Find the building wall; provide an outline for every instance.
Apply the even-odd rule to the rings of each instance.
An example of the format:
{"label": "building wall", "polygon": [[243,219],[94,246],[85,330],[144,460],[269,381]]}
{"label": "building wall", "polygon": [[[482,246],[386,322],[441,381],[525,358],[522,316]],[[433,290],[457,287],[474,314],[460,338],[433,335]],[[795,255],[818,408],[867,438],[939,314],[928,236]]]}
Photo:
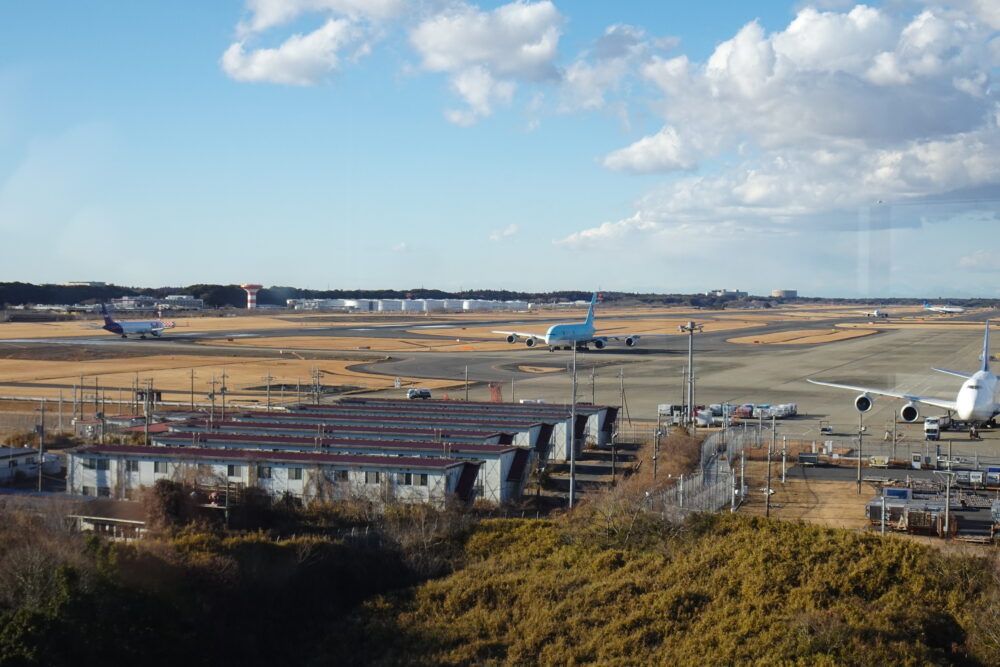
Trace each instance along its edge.
{"label": "building wall", "polygon": [[[440,505],[455,490],[462,468],[457,466],[442,470],[413,469],[401,468],[396,470],[361,466],[351,468],[315,463],[217,460],[205,459],[186,461],[149,455],[106,455],[69,452],[67,468],[67,493],[120,498],[131,496],[142,487],[151,487],[158,479],[167,479],[205,488],[223,486],[227,483],[259,488],[274,496],[281,496],[286,492],[307,502],[352,497],[365,497],[374,501],[427,502]],[[294,468],[299,470],[300,479],[295,479]],[[422,475],[426,475],[426,485],[421,483]]]}

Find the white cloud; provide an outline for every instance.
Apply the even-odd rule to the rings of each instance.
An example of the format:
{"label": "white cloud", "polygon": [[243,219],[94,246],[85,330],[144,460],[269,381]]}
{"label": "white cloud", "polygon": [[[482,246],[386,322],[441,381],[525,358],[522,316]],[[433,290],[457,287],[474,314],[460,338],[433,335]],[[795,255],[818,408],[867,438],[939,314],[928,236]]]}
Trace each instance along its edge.
{"label": "white cloud", "polygon": [[497,242],[515,235],[520,230],[516,224],[511,224],[502,230],[494,232],[490,234],[489,240],[493,242]]}
{"label": "white cloud", "polygon": [[627,238],[635,245],[674,228],[745,234],[754,228],[789,234],[805,226],[832,228],[857,220],[858,212],[878,200],[909,205],[894,208],[890,225],[905,226],[933,217],[912,204],[930,197],[1000,183],[1000,108],[990,91],[992,67],[997,66],[996,32],[967,13],[929,9],[907,20],[886,10],[859,5],[845,12],[824,12],[803,8],[785,29],[769,35],[754,21],[718,46],[703,64],[682,55],[674,58],[649,57],[641,73],[663,96],[653,107],[664,121],[661,129],[603,157],[605,167],[630,172],[684,171],[640,199],[633,215],[567,236],[562,242],[578,246]]}
{"label": "white cloud", "polygon": [[995,252],[984,250],[978,250],[966,256],[961,257],[958,262],[959,268],[972,271],[976,271],[991,272],[1000,271],[1000,259]]}
{"label": "white cloud", "polygon": [[237,31],[242,35],[262,32],[274,27],[284,25],[307,13],[327,13],[346,17],[355,22],[365,19],[384,20],[401,12],[405,6],[404,0],[247,0],[247,8],[250,13],[249,19],[240,23]]}
{"label": "white cloud", "polygon": [[340,62],[340,51],[350,45],[355,45],[363,52],[368,49],[355,25],[345,19],[329,19],[322,27],[306,35],[297,34],[290,37],[277,48],[263,48],[247,51],[244,42],[235,42],[226,50],[221,59],[221,65],[226,74],[237,81],[254,82],[266,82],[300,86],[316,85],[337,68]]}
{"label": "white cloud", "polygon": [[547,1],[533,3],[518,1],[485,12],[464,3],[458,3],[418,24],[410,34],[410,42],[422,59],[422,67],[428,71],[448,73],[451,87],[467,105],[467,109],[446,111],[446,117],[453,122],[468,125],[485,116],[491,115],[495,103],[509,103],[519,81],[540,81],[557,77],[558,73],[554,66],[563,18],[553,4]]}

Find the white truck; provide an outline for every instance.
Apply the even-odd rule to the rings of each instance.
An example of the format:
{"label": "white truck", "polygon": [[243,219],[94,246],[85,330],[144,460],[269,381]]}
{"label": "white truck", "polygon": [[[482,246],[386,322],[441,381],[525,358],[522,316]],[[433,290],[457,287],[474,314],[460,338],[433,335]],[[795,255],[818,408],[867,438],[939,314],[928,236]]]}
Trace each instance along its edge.
{"label": "white truck", "polygon": [[946,430],[951,426],[951,418],[948,416],[942,416],[940,417],[927,417],[924,421],[924,430],[925,440],[939,440],[941,431]]}

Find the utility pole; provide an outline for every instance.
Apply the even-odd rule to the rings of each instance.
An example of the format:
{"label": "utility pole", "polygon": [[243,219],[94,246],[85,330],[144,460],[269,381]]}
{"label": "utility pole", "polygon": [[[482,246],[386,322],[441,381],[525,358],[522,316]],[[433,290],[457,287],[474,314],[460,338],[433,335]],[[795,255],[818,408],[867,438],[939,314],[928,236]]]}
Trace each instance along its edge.
{"label": "utility pole", "polygon": [[61,388],[59,392],[58,415],[58,429],[61,433],[63,430],[63,392]]}
{"label": "utility pole", "polygon": [[770,513],[771,497],[771,463],[773,443],[767,447],[767,481],[765,489],[765,516],[769,517]]}
{"label": "utility pole", "polygon": [[268,370],[268,374],[262,378],[266,384],[266,411],[269,412],[271,411],[271,383],[275,378],[271,376]]}
{"label": "utility pole", "polygon": [[570,475],[569,506],[572,510],[575,504],[576,482],[576,438],[575,434],[576,416],[577,378],[577,344],[574,340],[572,352],[572,380],[571,401],[570,424],[569,428],[570,458]]}
{"label": "utility pole", "polygon": [[43,489],[43,475],[44,453],[45,425],[45,399],[42,399],[40,408],[41,414],[41,421],[38,429],[39,445],[39,449],[37,473],[37,489],[40,493]]}
{"label": "utility pole", "polygon": [[190,372],[190,409],[193,413],[195,409],[194,388],[195,372],[193,367]]}
{"label": "utility pole", "polygon": [[693,424],[696,429],[697,427],[696,422],[693,417],[693,413],[695,409],[694,379],[693,358],[693,339],[694,333],[702,331],[703,326],[695,323],[694,321],[689,321],[686,325],[682,325],[677,328],[682,332],[687,332],[689,336],[688,355],[687,399],[689,424]]}
{"label": "utility pole", "polygon": [[146,381],[146,389],[144,397],[144,445],[148,447],[149,445],[149,438],[150,418],[152,399],[152,378],[148,378]]}
{"label": "utility pole", "polygon": [[654,432],[653,453],[652,458],[652,475],[654,483],[655,483],[657,476],[657,466],[661,421],[659,410],[657,410],[657,420],[656,429]]}
{"label": "utility pole", "polygon": [[596,406],[596,365],[593,365],[591,371],[590,378],[591,382],[592,396],[591,404]]}
{"label": "utility pole", "polygon": [[221,408],[221,419],[224,423],[225,420],[226,396],[227,391],[226,380],[227,375],[225,369],[222,369],[221,380],[220,392],[222,397]]}
{"label": "utility pole", "polygon": [[861,494],[862,480],[862,472],[863,430],[863,412],[859,412],[858,446],[857,459],[857,492],[859,496]]}
{"label": "utility pole", "polygon": [[209,395],[211,402],[210,416],[209,425],[210,430],[214,424],[215,412],[215,405],[216,387],[217,381],[215,375],[213,375],[210,383],[212,390]]}
{"label": "utility pole", "polygon": [[468,402],[469,400],[469,379],[468,364],[465,367],[465,401]]}

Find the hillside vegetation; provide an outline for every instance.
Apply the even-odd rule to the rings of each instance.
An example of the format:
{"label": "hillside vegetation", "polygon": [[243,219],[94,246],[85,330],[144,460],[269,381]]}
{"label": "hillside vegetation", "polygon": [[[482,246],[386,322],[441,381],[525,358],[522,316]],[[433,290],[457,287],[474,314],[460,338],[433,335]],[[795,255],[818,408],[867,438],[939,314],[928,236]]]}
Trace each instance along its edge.
{"label": "hillside vegetation", "polygon": [[702,516],[652,534],[648,524],[638,545],[609,538],[597,514],[575,522],[490,520],[479,525],[465,544],[466,566],[451,576],[366,603],[354,618],[349,650],[368,664],[575,664],[769,664],[779,662],[825,665],[995,664],[998,657],[973,621],[974,609],[990,584],[985,562],[970,558],[952,558],[904,539],[883,539],[805,525],[736,516]]}
{"label": "hillside vegetation", "polygon": [[666,523],[623,495],[612,494],[566,518],[478,520],[470,511],[391,507],[388,513],[345,515],[343,508],[311,509],[281,520],[296,532],[227,532],[203,525],[169,528],[131,545],[67,534],[60,518],[0,509],[0,666],[101,664],[184,665],[605,664],[781,664],[849,665],[1000,664],[1000,611],[992,557],[949,556],[912,542],[752,517],[698,515],[678,524]]}

